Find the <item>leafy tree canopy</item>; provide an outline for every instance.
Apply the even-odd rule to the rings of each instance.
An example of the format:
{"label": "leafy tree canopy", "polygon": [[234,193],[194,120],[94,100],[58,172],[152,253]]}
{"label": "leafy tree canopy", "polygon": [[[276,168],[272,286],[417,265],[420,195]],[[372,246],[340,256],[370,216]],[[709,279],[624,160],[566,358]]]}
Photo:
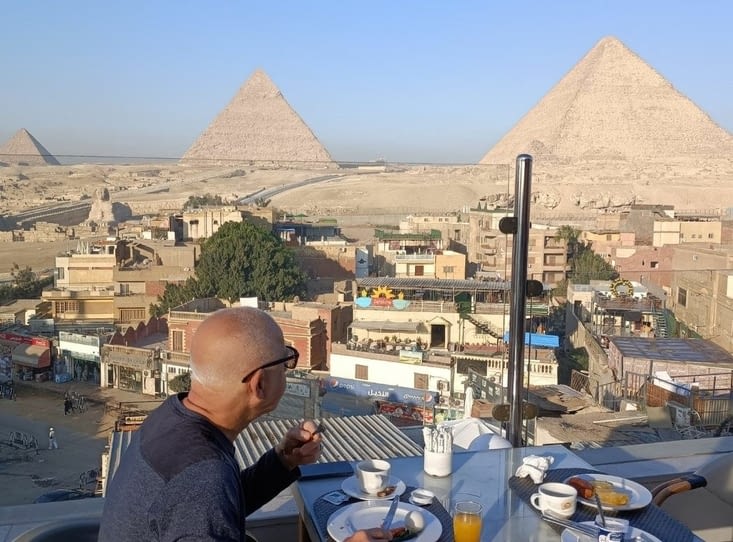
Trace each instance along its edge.
{"label": "leafy tree canopy", "polygon": [[296,296],[304,296],[306,278],[298,266],[293,253],[270,231],[246,222],[227,222],[221,226],[217,232],[203,243],[201,256],[195,270],[195,276],[182,285],[168,285],[159,300],[159,304],[151,306],[151,313],[155,315],[164,314],[171,308],[196,298],[207,297],[219,297],[234,302],[241,297],[255,296],[263,300],[289,300]]}
{"label": "leafy tree canopy", "polygon": [[13,280],[12,285],[5,285],[0,288],[0,302],[8,302],[17,299],[30,299],[40,297],[44,287],[49,286],[53,284],[53,277],[47,277],[43,279],[39,279],[35,272],[28,266],[22,268],[15,262],[11,273]]}
{"label": "leafy tree canopy", "polygon": [[212,195],[208,193],[200,196],[193,195],[189,197],[187,201],[183,207],[184,211],[210,205],[216,206],[217,205],[223,205],[226,203],[220,195]]}
{"label": "leafy tree canopy", "polygon": [[170,380],[169,379],[168,386],[169,390],[177,393],[186,391],[190,391],[191,381],[190,373],[188,372],[176,376]]}

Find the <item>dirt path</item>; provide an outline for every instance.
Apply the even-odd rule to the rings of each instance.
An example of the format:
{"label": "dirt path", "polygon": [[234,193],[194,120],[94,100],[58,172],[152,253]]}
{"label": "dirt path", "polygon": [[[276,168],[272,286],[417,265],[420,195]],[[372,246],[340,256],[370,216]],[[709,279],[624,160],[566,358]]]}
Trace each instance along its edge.
{"label": "dirt path", "polygon": [[[24,386],[20,384],[15,402],[5,399],[0,400],[0,498],[0,506],[29,503],[43,493],[58,488],[78,488],[80,484],[80,475],[88,470],[100,468],[100,458],[110,431],[114,427],[115,413],[105,413],[104,404],[92,403],[86,412],[65,416],[63,410],[63,396],[54,390],[47,390]],[[15,430],[35,437],[39,445],[38,451],[9,445],[9,437]],[[48,450],[48,429],[54,427],[59,448],[55,450]],[[94,489],[94,484],[89,484],[88,489]]]}

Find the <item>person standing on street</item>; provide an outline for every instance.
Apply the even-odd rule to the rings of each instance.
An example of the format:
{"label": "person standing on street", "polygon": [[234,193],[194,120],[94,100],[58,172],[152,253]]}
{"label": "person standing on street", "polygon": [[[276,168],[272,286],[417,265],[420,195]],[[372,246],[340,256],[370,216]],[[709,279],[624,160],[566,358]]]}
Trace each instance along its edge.
{"label": "person standing on street", "polygon": [[49,432],[48,438],[49,440],[49,444],[48,449],[50,450],[54,449],[58,449],[58,444],[55,437],[55,432],[53,427],[50,427]]}
{"label": "person standing on street", "polygon": [[72,403],[71,399],[67,396],[64,400],[64,415],[69,415],[67,414],[72,413]]}

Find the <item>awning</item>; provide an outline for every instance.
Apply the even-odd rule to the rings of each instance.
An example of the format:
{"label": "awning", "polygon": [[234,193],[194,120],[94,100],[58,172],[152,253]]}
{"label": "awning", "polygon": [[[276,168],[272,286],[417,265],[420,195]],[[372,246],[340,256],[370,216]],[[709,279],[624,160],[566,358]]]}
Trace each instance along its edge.
{"label": "awning", "polygon": [[50,366],[50,352],[48,348],[42,346],[22,344],[15,347],[12,353],[12,358],[13,362],[19,364],[36,368],[42,368]]}
{"label": "awning", "polygon": [[401,322],[379,321],[353,321],[349,327],[352,328],[370,331],[388,331],[397,332],[399,331],[416,333],[418,331],[420,324],[419,322]]}

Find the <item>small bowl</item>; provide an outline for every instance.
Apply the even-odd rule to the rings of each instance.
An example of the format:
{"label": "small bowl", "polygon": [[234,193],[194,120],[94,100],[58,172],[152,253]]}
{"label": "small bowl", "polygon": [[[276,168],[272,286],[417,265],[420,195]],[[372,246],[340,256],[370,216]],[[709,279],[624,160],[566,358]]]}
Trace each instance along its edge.
{"label": "small bowl", "polygon": [[410,501],[414,504],[424,506],[432,504],[435,495],[432,491],[422,488],[417,488],[411,492],[410,497]]}

